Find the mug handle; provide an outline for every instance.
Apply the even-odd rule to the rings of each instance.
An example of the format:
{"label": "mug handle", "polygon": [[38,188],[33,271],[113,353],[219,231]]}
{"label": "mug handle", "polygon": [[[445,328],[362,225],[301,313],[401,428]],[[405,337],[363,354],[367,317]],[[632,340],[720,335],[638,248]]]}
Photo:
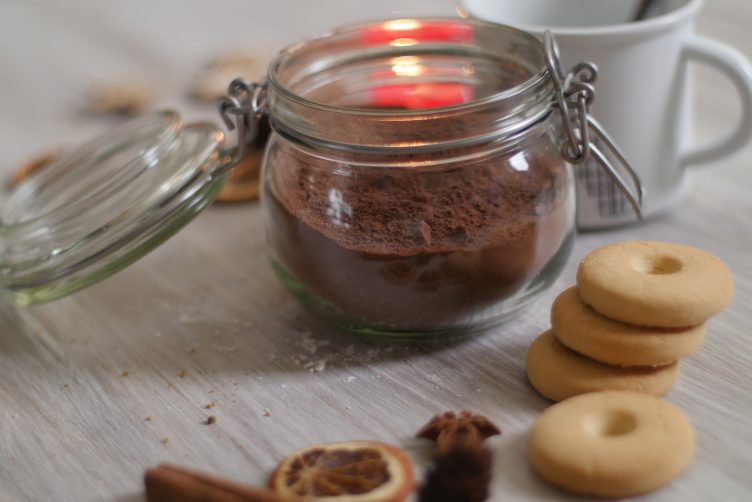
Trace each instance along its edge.
{"label": "mug handle", "polygon": [[732,47],[709,38],[700,36],[694,36],[685,41],[684,55],[687,59],[706,64],[718,70],[729,78],[737,89],[741,102],[741,117],[738,124],[734,130],[724,138],[709,145],[694,149],[684,154],[681,160],[682,165],[705,163],[714,160],[727,156],[743,147],[752,135],[752,65],[742,53]]}

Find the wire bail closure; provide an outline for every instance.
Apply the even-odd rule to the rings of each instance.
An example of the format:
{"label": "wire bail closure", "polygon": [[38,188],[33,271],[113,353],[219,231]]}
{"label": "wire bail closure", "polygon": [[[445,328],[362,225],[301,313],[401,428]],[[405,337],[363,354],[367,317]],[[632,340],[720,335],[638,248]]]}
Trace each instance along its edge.
{"label": "wire bail closure", "polygon": [[246,154],[247,147],[255,140],[258,134],[258,125],[261,115],[266,114],[266,80],[259,83],[245,81],[241,79],[235,79],[229,84],[227,94],[220,99],[218,105],[220,115],[227,128],[231,131],[237,130],[237,145],[222,151],[223,157],[213,175],[217,176],[223,174],[242,161]]}
{"label": "wire bail closure", "polygon": [[[547,67],[555,88],[555,106],[559,109],[566,139],[561,152],[563,158],[568,162],[575,165],[584,164],[591,156],[607,174],[626,198],[635,212],[638,219],[642,220],[641,206],[644,193],[644,188],[638,175],[627,160],[622,152],[605,130],[589,113],[589,108],[595,97],[595,89],[594,84],[597,78],[597,68],[593,63],[583,62],[576,65],[566,74],[562,73],[558,47],[551,32],[547,30],[544,34],[544,47]],[[609,157],[614,158],[628,174],[634,187],[634,192],[630,189]],[[591,132],[605,148],[606,152],[602,151],[596,143],[591,140]]]}

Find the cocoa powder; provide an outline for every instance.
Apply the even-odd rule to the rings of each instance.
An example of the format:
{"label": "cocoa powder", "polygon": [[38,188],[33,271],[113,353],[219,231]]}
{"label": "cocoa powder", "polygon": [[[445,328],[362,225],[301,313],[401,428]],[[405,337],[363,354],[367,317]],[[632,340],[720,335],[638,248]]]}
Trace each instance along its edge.
{"label": "cocoa powder", "polygon": [[494,306],[523,289],[563,247],[571,227],[572,203],[569,175],[553,142],[542,137],[523,152],[496,155],[470,163],[461,163],[440,167],[364,167],[318,159],[289,147],[270,148],[270,173],[265,207],[271,220],[267,227],[274,258],[305,290],[309,304],[313,294],[315,307],[348,322],[388,330],[431,330],[481,322],[494,315]]}
{"label": "cocoa powder", "polygon": [[[269,100],[273,134],[267,149],[263,205],[266,213],[266,229],[276,270],[288,288],[303,302],[347,327],[403,332],[445,331],[477,327],[497,321],[553,277],[568,252],[574,214],[572,180],[559,151],[560,138],[549,112],[553,87],[539,70],[544,62],[541,44],[526,35],[489,25],[472,25],[472,40],[448,46],[418,44],[405,49],[364,47],[362,51],[326,37],[294,48],[274,70],[278,85],[301,99],[292,99],[271,87]],[[430,103],[442,102],[435,93],[448,89],[461,101],[434,109]],[[404,90],[404,103],[380,100],[386,90]]]}

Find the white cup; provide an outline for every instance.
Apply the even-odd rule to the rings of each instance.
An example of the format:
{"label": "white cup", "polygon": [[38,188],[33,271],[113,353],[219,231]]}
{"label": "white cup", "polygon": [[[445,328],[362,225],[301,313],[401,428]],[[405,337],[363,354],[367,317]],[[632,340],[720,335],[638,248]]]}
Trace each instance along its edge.
{"label": "white cup", "polygon": [[[703,5],[703,0],[657,0],[645,20],[630,22],[638,7],[638,0],[464,0],[464,8],[474,17],[514,26],[538,35],[548,29],[553,32],[559,46],[564,72],[580,61],[593,61],[598,67],[595,102],[591,112],[617,142],[642,180],[645,190],[642,212],[647,218],[667,211],[679,202],[687,187],[686,166],[712,161],[728,155],[745,145],[752,134],[752,66],[740,52],[719,42],[693,34],[693,21]],[[741,100],[741,118],[734,130],[715,142],[699,148],[690,145],[691,121],[691,95],[686,66],[690,60],[714,67],[729,78],[735,86]],[[596,229],[634,222],[635,216],[625,198],[606,175],[592,161],[577,167],[578,227],[582,229]]]}

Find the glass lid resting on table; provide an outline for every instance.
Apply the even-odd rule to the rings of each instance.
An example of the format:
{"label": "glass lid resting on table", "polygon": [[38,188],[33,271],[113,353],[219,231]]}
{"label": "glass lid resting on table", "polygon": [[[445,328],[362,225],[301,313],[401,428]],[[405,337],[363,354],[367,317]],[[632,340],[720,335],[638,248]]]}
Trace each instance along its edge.
{"label": "glass lid resting on table", "polygon": [[2,207],[0,233],[0,287],[17,304],[26,305],[54,300],[101,280],[135,261],[179,230],[214,199],[227,176],[215,176],[213,170],[220,161],[219,147],[223,141],[223,133],[211,125],[201,124],[184,125],[177,113],[166,111],[138,117],[93,140],[65,157],[28,177],[13,191]]}

